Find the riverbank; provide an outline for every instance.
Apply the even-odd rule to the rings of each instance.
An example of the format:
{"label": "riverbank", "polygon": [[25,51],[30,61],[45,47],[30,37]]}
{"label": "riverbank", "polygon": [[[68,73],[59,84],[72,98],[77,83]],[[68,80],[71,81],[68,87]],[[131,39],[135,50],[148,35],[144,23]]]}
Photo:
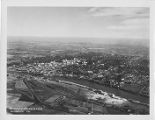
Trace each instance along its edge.
{"label": "riverbank", "polygon": [[[130,91],[122,89],[117,89],[116,87],[112,87],[108,85],[106,85],[102,83],[100,83],[96,81],[89,80],[83,79],[79,79],[74,77],[70,78],[72,77],[56,76],[51,76],[53,77],[49,76],[39,75],[41,77],[44,77],[49,79],[50,78],[52,80],[56,79],[57,80],[64,80],[72,82],[83,85],[88,86],[88,87],[96,89],[100,89],[106,92],[115,94],[116,95],[124,98],[138,101],[144,103],[149,104],[149,97],[140,95],[141,94],[136,94]],[[38,75],[35,75],[30,73],[24,72],[25,73],[21,72],[13,71],[8,71],[9,74],[9,72],[12,73],[16,73],[24,75],[25,74],[29,75],[36,76],[38,77]]]}
{"label": "riverbank", "polygon": [[99,89],[100,89],[109,93],[112,93],[118,96],[128,99],[139,101],[143,103],[149,104],[149,98],[145,96],[140,96],[142,95],[135,94],[131,92],[129,92],[126,90],[119,89],[112,87],[106,86],[102,84],[96,82],[92,82],[91,80],[91,82],[87,80],[87,81],[85,80],[73,78],[68,78],[57,76],[56,75],[53,79],[71,81],[69,82],[74,82],[78,84],[89,86],[90,88]]}

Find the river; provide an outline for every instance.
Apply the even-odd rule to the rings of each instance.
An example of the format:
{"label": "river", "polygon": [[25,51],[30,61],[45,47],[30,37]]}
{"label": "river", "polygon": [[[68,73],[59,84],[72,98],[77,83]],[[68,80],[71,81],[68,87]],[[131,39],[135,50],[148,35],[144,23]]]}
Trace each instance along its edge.
{"label": "river", "polygon": [[[129,99],[136,100],[143,103],[149,104],[149,97],[142,96],[137,94],[134,94],[129,92],[114,88],[98,84],[99,83],[96,83],[85,80],[73,78],[57,77],[59,76],[53,78],[51,79],[64,80],[72,82],[86,86],[91,87],[89,88],[99,89],[103,91],[108,93],[112,93],[123,98],[125,98],[129,100]],[[22,73],[17,73],[20,74]]]}
{"label": "river", "polygon": [[112,93],[123,98],[136,100],[141,102],[144,103],[149,104],[149,98],[147,97],[142,96],[137,94],[135,94],[125,91],[114,88],[101,85],[97,83],[93,83],[85,80],[81,80],[73,78],[65,78],[55,77],[60,80],[64,80],[72,82],[83,85],[90,87],[90,88],[99,89],[109,93]]}

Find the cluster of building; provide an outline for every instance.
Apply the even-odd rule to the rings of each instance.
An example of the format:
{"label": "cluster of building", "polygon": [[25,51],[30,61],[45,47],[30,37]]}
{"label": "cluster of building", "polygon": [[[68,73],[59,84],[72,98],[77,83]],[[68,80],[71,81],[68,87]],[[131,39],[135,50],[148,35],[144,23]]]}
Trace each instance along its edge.
{"label": "cluster of building", "polygon": [[[146,76],[142,75],[138,76],[134,74],[130,73],[124,73],[124,71],[119,70],[124,68],[122,67],[125,67],[125,63],[119,66],[115,66],[111,65],[107,68],[105,66],[106,63],[104,63],[99,60],[98,59],[95,63],[94,60],[90,65],[88,60],[83,58],[74,58],[72,59],[63,59],[62,62],[50,61],[52,62],[46,63],[29,63],[26,65],[16,66],[14,65],[9,67],[14,67],[13,69],[18,71],[19,72],[23,72],[28,73],[34,75],[53,76],[67,77],[80,79],[85,80],[87,80],[102,84],[107,85],[111,87],[115,87],[127,90],[133,92],[139,93],[143,95],[149,96],[149,76]],[[94,56],[93,59],[95,59]]]}

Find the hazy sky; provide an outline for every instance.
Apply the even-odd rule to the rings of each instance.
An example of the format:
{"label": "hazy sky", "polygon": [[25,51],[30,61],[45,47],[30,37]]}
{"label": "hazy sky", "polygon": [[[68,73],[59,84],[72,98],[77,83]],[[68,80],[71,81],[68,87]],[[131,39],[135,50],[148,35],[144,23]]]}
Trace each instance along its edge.
{"label": "hazy sky", "polygon": [[129,8],[125,7],[121,8],[117,7],[99,7],[95,8],[91,7],[8,7],[8,36],[31,36],[54,37],[92,37],[97,38],[95,37],[104,38],[132,38],[149,39],[149,8]]}

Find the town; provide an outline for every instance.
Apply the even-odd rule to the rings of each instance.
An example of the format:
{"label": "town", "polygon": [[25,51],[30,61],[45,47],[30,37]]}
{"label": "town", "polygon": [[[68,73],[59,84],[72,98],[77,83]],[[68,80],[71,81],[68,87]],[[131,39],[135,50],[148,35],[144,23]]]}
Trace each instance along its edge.
{"label": "town", "polygon": [[130,56],[112,55],[112,56],[107,54],[107,55],[102,56],[95,53],[88,53],[87,55],[83,55],[75,57],[73,56],[58,56],[52,57],[52,56],[25,58],[23,59],[19,62],[12,65],[9,64],[8,70],[15,70],[18,72],[26,73],[34,76],[38,76],[38,75],[46,77],[52,77],[56,76],[68,78],[73,78],[79,80],[83,80],[91,82],[93,82],[107,86],[128,91],[133,93],[138,94],[145,96],[149,96],[149,72],[148,65],[149,65],[147,60],[141,57]]}
{"label": "town", "polygon": [[7,105],[6,110],[7,114],[14,114],[63,115],[75,115],[73,114],[86,115],[147,115],[151,114],[151,99],[150,88],[151,80],[150,49],[149,23],[150,13],[149,7],[106,7],[102,6],[84,6],[82,7],[78,6],[72,7],[68,6],[50,7],[7,7],[7,66],[7,80],[3,80],[7,82],[7,99]]}
{"label": "town", "polygon": [[[63,96],[67,96],[75,87],[76,89],[75,83],[83,87],[83,85],[88,87],[87,90],[81,90],[86,92],[82,98],[78,103],[77,100],[77,96],[74,100],[69,97],[70,101],[73,101],[72,105],[65,108],[61,106],[55,108],[60,108],[58,113],[61,113],[60,110],[64,109],[66,110],[64,114],[68,113],[72,114],[147,114],[148,112],[148,101],[140,101],[144,99],[136,99],[134,94],[140,96],[145,97],[149,97],[149,72],[147,68],[148,67],[147,60],[140,56],[127,56],[121,55],[101,54],[93,52],[84,53],[72,56],[70,55],[62,55],[38,57],[22,57],[20,60],[11,62],[8,63],[8,73],[7,75],[8,79],[14,78],[15,91],[18,93],[18,86],[20,86],[24,83],[15,83],[24,79],[27,81],[32,81],[36,84],[34,88],[36,89],[36,85],[41,84],[34,81],[37,81],[42,83],[49,84],[59,81],[57,84],[61,86],[61,84],[69,84],[65,82],[69,82],[71,85],[71,90],[64,94],[64,87],[63,90]],[[104,93],[105,88],[109,88],[116,89],[115,91],[122,91],[126,92],[122,98],[116,96],[110,93]],[[77,108],[74,112],[71,112],[75,103],[79,107],[84,96],[87,96],[85,102],[88,104],[83,106],[82,110],[84,109],[85,113],[81,112],[81,108]],[[92,112],[92,106],[95,111],[95,105],[98,112]],[[107,98],[107,102],[100,101],[100,99],[104,99]],[[78,96],[78,89],[75,93],[70,93]],[[99,107],[100,105],[106,105],[106,107],[104,106],[104,109]],[[101,88],[94,87],[96,83]],[[94,93],[94,91],[99,91],[99,93]],[[89,110],[85,110],[88,107],[85,106],[89,106]],[[46,85],[43,90],[46,91]],[[69,105],[66,101],[65,104]],[[111,110],[115,108],[115,111]],[[44,95],[42,93],[42,98]],[[87,103],[89,99],[89,104]],[[109,107],[107,111],[107,106]],[[94,96],[98,96],[97,98]],[[57,97],[54,99],[58,99]]]}

